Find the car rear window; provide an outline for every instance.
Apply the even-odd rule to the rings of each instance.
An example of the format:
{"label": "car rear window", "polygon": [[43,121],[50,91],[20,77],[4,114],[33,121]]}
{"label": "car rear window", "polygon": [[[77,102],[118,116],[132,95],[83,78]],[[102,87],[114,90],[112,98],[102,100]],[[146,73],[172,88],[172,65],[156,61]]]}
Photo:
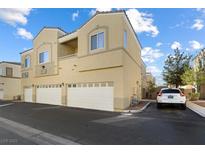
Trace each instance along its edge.
{"label": "car rear window", "polygon": [[162,90],[161,93],[180,93],[180,91],[176,89],[164,89],[166,90]]}

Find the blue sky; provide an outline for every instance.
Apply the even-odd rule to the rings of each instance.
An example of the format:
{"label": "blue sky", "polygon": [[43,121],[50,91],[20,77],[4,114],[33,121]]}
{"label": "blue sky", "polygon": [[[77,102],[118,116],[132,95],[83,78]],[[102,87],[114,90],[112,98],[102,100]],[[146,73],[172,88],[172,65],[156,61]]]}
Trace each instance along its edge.
{"label": "blue sky", "polygon": [[[161,73],[167,54],[173,53],[173,49],[177,47],[186,53],[194,55],[199,52],[200,49],[204,47],[205,43],[205,29],[204,25],[205,17],[205,9],[125,9],[130,20],[137,34],[143,48],[142,53],[142,57],[147,65],[147,69],[153,73],[156,78],[158,84],[163,84]],[[0,9],[0,61],[20,61],[20,57],[19,53],[24,50],[32,47],[32,38],[45,26],[60,27],[67,32],[71,32],[79,27],[89,19],[94,14],[96,10],[101,11],[106,11],[111,10],[111,8],[97,9],[81,9],[75,8],[77,9]]]}

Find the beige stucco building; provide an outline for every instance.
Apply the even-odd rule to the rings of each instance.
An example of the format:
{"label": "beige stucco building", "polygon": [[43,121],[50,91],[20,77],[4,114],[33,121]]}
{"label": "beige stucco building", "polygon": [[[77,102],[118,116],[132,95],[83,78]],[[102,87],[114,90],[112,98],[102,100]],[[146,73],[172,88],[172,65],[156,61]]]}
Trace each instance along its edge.
{"label": "beige stucco building", "polygon": [[135,93],[140,100],[141,98],[142,79],[141,74],[142,61],[141,56],[141,47],[138,39],[125,12],[123,11],[117,11],[115,12],[98,12],[88,21],[78,29],[71,33],[67,33],[58,28],[44,27],[33,40],[33,48],[21,53],[22,65],[22,84],[21,88],[22,92],[22,96],[26,102],[33,102],[60,105],[101,110],[113,111],[119,109],[124,109],[128,107],[130,103],[130,99]]}
{"label": "beige stucco building", "polygon": [[142,98],[147,98],[147,95],[146,95],[148,91],[148,85],[146,75],[146,66],[144,62],[143,61],[142,59],[141,64],[142,62],[141,67],[141,80],[142,84],[141,82],[142,86],[142,89],[141,87],[142,91],[141,94],[142,92]]}
{"label": "beige stucco building", "polygon": [[147,72],[146,69],[145,63],[143,68],[142,66],[143,69],[142,70],[143,73],[142,74],[143,77],[142,82],[143,91],[142,89],[142,98],[151,98],[155,99],[156,97],[154,96],[156,96],[155,92],[150,92],[149,89],[150,82],[151,82],[155,84],[155,78],[152,74],[151,72]]}
{"label": "beige stucco building", "polygon": [[12,62],[7,62],[3,61],[1,62],[0,63],[0,100],[11,100],[19,98],[19,97],[21,94],[21,67],[20,63]]}
{"label": "beige stucco building", "polygon": [[151,72],[146,72],[146,82],[149,83],[150,82],[155,83],[155,78],[152,74]]}

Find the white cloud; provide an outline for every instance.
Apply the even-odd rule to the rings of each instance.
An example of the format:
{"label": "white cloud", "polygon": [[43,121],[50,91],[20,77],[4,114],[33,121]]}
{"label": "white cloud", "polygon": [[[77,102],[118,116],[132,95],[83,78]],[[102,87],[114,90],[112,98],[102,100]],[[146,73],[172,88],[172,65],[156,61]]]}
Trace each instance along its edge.
{"label": "white cloud", "polygon": [[28,20],[27,21],[27,16],[30,14],[31,10],[32,9],[24,8],[1,8],[0,11],[0,20],[8,24],[15,26],[16,24],[20,24],[24,25],[27,24]]}
{"label": "white cloud", "polygon": [[184,50],[189,51],[190,51],[190,48],[187,48]]}
{"label": "white cloud", "polygon": [[158,67],[154,66],[147,66],[146,69],[147,72],[150,72],[154,75],[158,75],[162,72],[161,71]]}
{"label": "white cloud", "polygon": [[162,42],[159,42],[155,45],[158,47],[160,47],[162,44]]}
{"label": "white cloud", "polygon": [[193,50],[197,50],[203,48],[203,45],[198,42],[199,41],[191,40],[193,41],[189,41],[189,43],[192,51]]}
{"label": "white cloud", "polygon": [[203,21],[204,20],[196,19],[195,18],[194,23],[191,27],[191,29],[201,30],[204,26]]}
{"label": "white cloud", "polygon": [[202,15],[205,14],[205,8],[198,8],[195,10],[202,13]]}
{"label": "white cloud", "polygon": [[79,15],[79,11],[75,12],[72,14],[72,19],[74,22]]}
{"label": "white cloud", "polygon": [[29,40],[33,39],[33,35],[25,29],[23,28],[18,28],[17,31],[17,35],[21,36],[21,38]]}
{"label": "white cloud", "polygon": [[165,81],[163,80],[162,71],[159,67],[155,66],[147,66],[146,70],[147,72],[151,72],[151,73],[155,78],[156,83],[158,86],[161,85],[165,85]]}
{"label": "white cloud", "polygon": [[111,11],[113,9],[111,8],[95,8],[97,9],[92,9],[89,13],[92,17],[97,11],[102,12]]}
{"label": "white cloud", "polygon": [[171,46],[171,49],[175,50],[175,49],[179,48],[177,49],[182,49],[182,45],[180,43],[176,41],[174,41]]}
{"label": "white cloud", "polygon": [[146,47],[142,49],[142,58],[144,62],[148,62],[151,63],[155,61],[157,59],[163,56],[164,54],[158,49],[153,49],[150,47]]}
{"label": "white cloud", "polygon": [[128,9],[126,12],[127,15],[135,31],[138,33],[147,32],[145,33],[151,34],[152,37],[156,37],[159,33],[159,31],[157,27],[158,26],[153,25],[154,19],[153,21],[152,14],[144,13],[145,12],[140,12],[136,9]]}

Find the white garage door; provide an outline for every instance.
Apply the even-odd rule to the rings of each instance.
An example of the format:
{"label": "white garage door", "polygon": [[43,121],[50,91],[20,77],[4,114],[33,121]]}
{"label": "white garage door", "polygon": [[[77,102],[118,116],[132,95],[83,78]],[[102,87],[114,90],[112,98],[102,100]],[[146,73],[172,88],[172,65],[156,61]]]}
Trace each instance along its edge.
{"label": "white garage door", "polygon": [[61,88],[37,88],[36,95],[36,102],[38,103],[42,103],[56,105],[62,105],[61,100]]}
{"label": "white garage door", "polygon": [[27,102],[32,102],[32,88],[25,88],[24,91],[24,101]]}
{"label": "white garage door", "polygon": [[4,93],[3,89],[0,89],[0,99],[1,101],[4,97]]}
{"label": "white garage door", "polygon": [[67,105],[73,107],[77,107],[91,109],[102,110],[109,111],[113,111],[113,87],[68,87],[67,94]]}

